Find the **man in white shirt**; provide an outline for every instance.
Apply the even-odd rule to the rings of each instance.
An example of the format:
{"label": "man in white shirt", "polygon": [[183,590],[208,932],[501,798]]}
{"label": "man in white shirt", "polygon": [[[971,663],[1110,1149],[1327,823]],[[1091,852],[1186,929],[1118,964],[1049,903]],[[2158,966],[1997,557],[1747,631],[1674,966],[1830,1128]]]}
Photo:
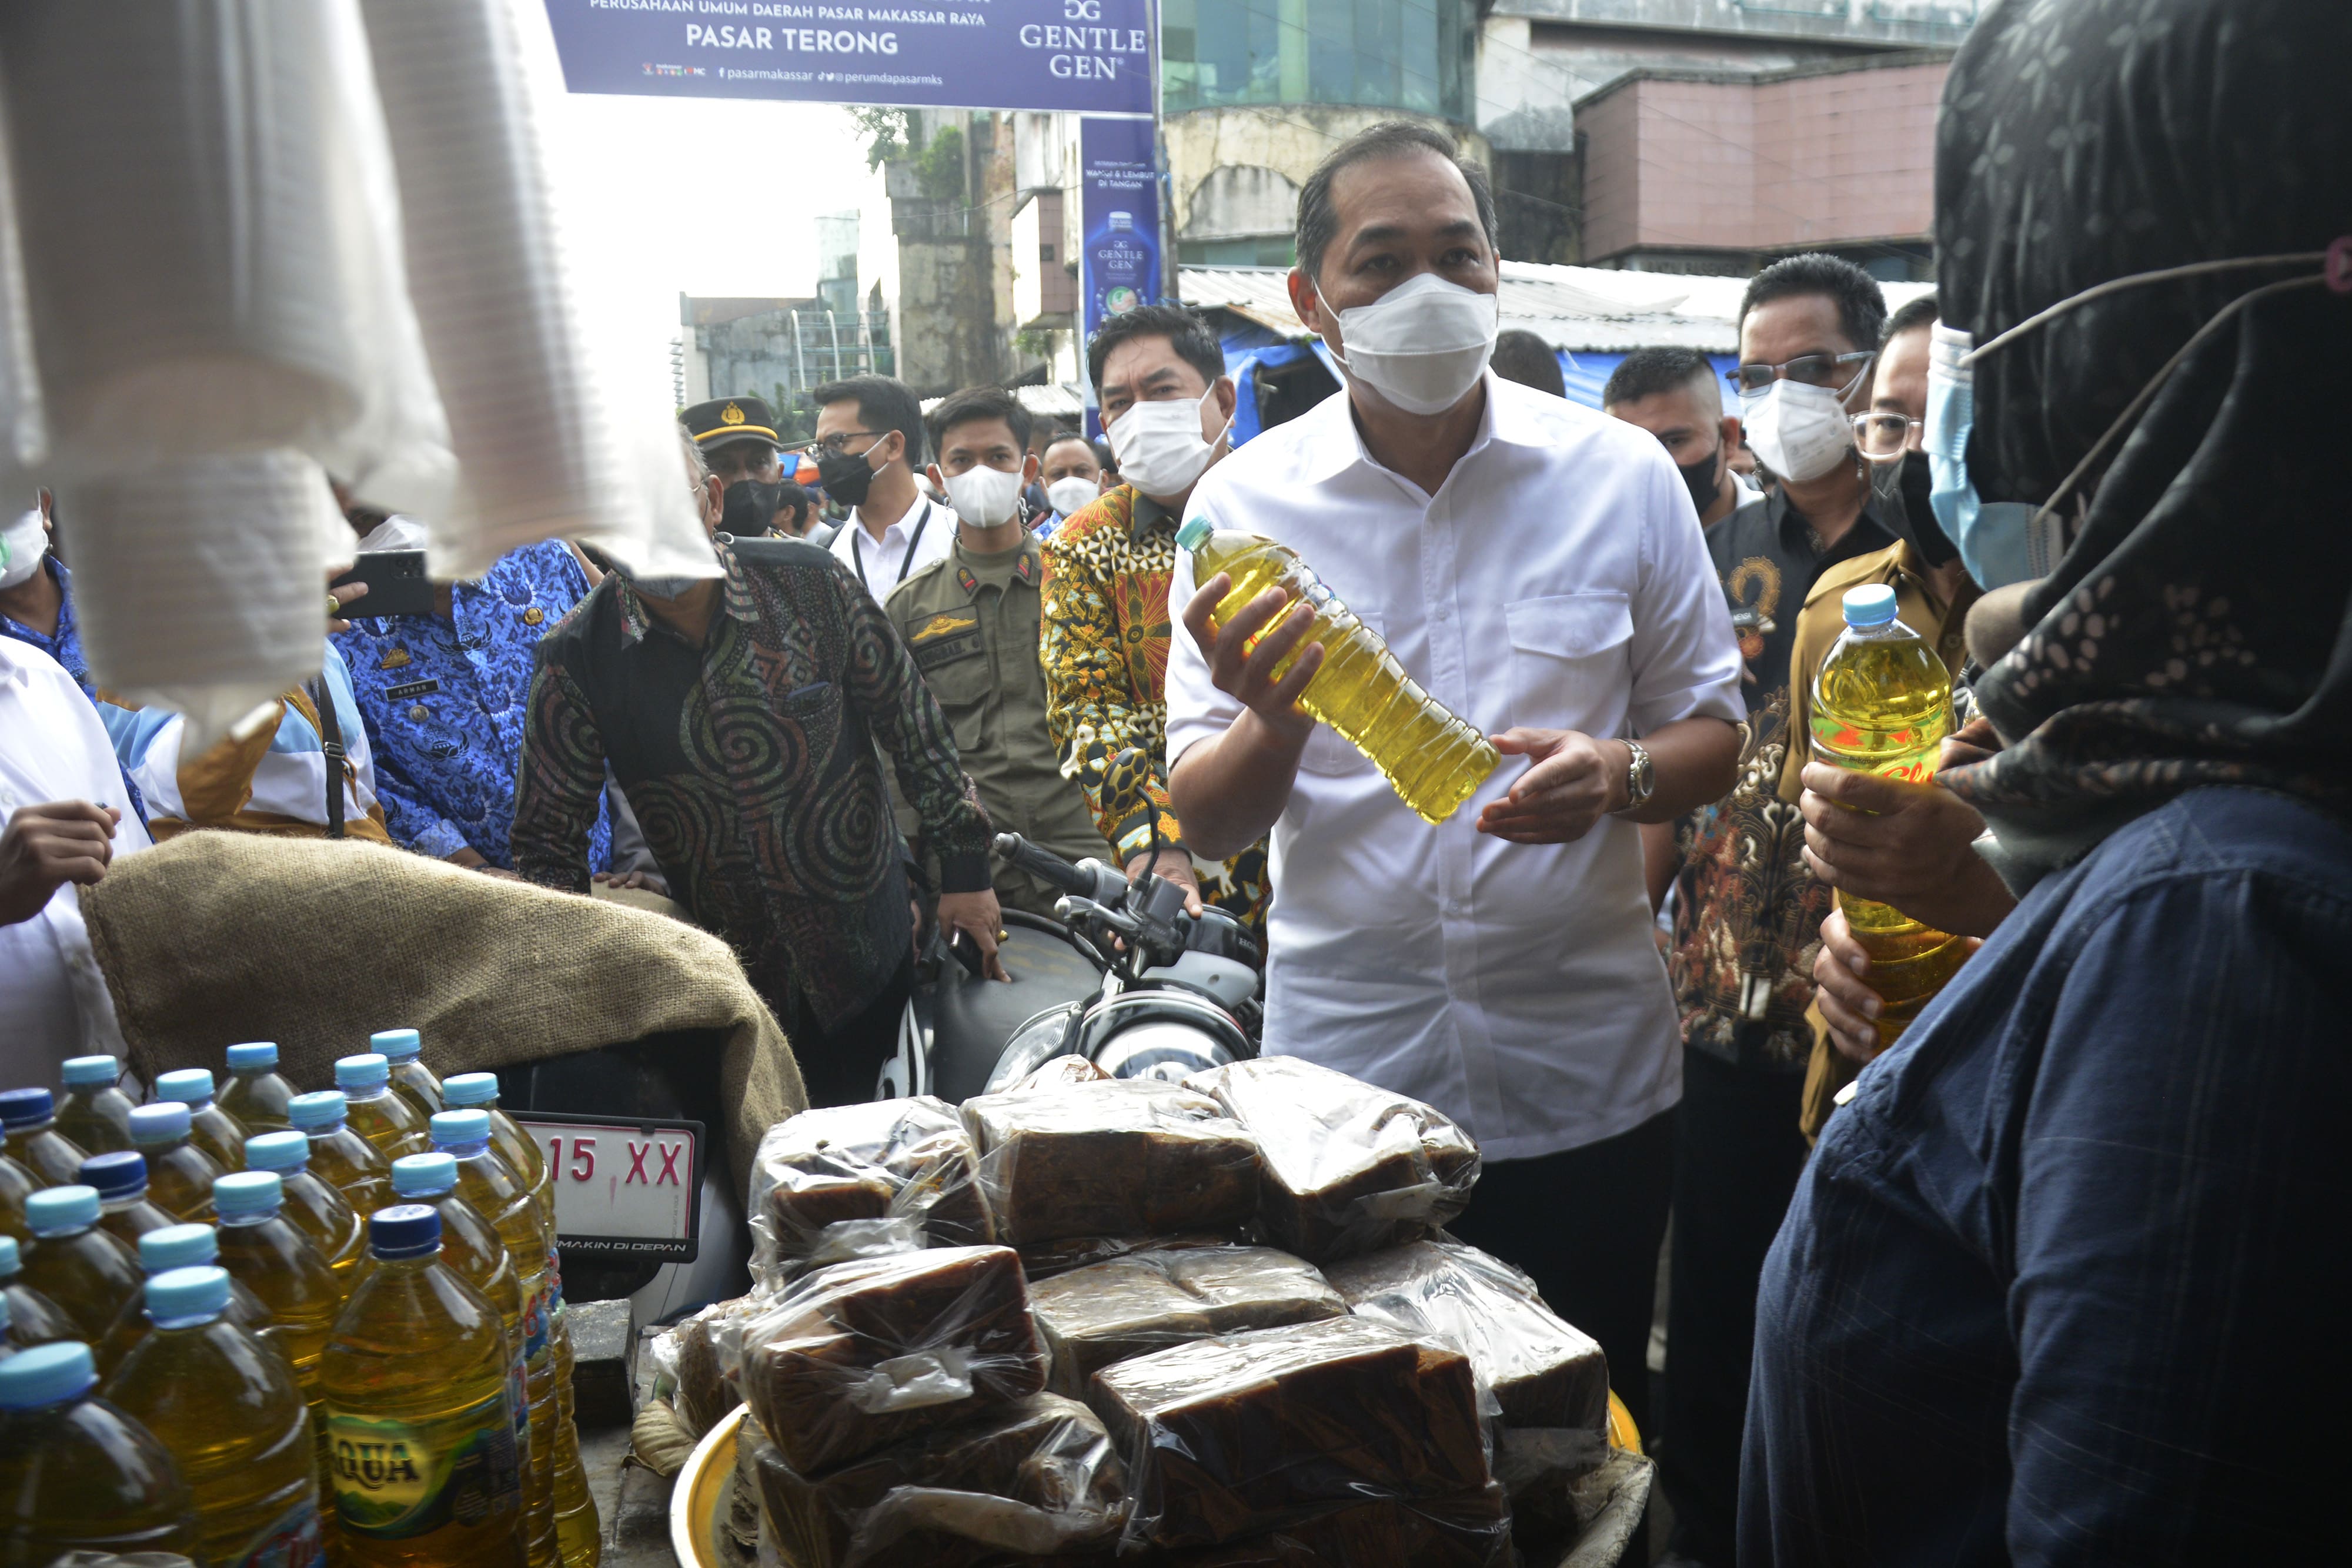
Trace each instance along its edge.
{"label": "man in white shirt", "polygon": [[128,790],[107,732],[88,697],[63,667],[43,652],[17,640],[0,638],[0,1080],[11,1084],[49,1083],[68,1056],[123,1051],[114,1011],[82,918],[77,885],[100,882],[114,857],[149,847],[149,835],[128,804]]}
{"label": "man in white shirt", "polygon": [[1482,173],[1433,131],[1393,123],[1360,134],[1332,153],[1302,191],[1293,305],[1349,369],[1348,392],[1245,444],[1199,482],[1186,522],[1255,532],[1292,546],[1433,697],[1494,737],[1504,763],[1445,823],[1426,826],[1354,747],[1295,706],[1322,656],[1310,646],[1279,682],[1272,674],[1312,622],[1276,588],[1213,625],[1225,580],[1195,586],[1190,551],[1180,552],[1170,602],[1184,607],[1167,672],[1171,796],[1198,853],[1224,854],[1272,829],[1274,855],[1265,1049],[1301,1055],[1436,1104],[1480,1139],[1488,1165],[1457,1233],[1528,1270],[1557,1310],[1600,1340],[1639,1418],[1653,1282],[1667,1204],[1680,1058],[1674,1005],[1653,939],[1635,821],[1666,820],[1729,789],[1738,750],[1738,653],[1687,490],[1655,438],[1625,423],[1499,380],[1485,370],[1496,331],[1494,207]]}
{"label": "man in white shirt", "polygon": [[829,548],[852,568],[878,604],[914,572],[947,556],[955,536],[954,514],[925,497],[915,480],[924,452],[920,404],[908,387],[893,378],[867,375],[828,383],[814,391],[819,412],[811,455],[818,463],[819,481],[829,496],[852,509]]}

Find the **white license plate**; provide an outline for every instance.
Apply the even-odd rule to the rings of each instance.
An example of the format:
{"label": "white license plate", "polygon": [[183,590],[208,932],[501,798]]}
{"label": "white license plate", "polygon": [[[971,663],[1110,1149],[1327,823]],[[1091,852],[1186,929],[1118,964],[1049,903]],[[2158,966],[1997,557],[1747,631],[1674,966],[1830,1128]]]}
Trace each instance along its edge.
{"label": "white license plate", "polygon": [[702,1125],[692,1122],[619,1123],[548,1113],[536,1113],[514,1118],[524,1133],[537,1143],[552,1173],[559,1244],[570,1251],[692,1261],[698,1250]]}

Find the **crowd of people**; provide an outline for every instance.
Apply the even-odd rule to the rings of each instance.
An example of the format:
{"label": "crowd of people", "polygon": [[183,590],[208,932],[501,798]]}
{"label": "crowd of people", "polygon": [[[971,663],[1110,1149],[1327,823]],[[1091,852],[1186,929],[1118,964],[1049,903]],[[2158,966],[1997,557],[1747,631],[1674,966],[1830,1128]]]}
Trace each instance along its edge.
{"label": "crowd of people", "polygon": [[[1990,12],[1955,60],[1937,137],[1937,292],[1894,309],[1860,266],[1812,253],[1763,267],[1740,302],[1732,375],[1686,348],[1628,354],[1592,412],[1565,399],[1557,353],[1498,320],[1495,207],[1484,171],[1433,129],[1384,123],[1339,146],[1300,191],[1291,303],[1346,373],[1340,393],[1234,447],[1235,382],[1209,326],[1172,304],[1118,315],[1086,347],[1105,440],[1044,424],[1003,388],[967,387],[925,409],[904,383],[869,375],[823,387],[804,451],[747,394],[685,410],[679,455],[723,575],[652,580],[562,540],[520,549],[418,615],[371,615],[355,588],[330,594],[322,675],[194,755],[176,715],[129,707],[92,683],[47,493],[0,539],[0,1027],[16,1082],[115,1044],[74,897],[117,857],[194,828],[358,838],[495,876],[650,904],[725,937],[788,1033],[814,1104],[868,1099],[894,1044],[923,929],[962,935],[1000,978],[1003,910],[1052,914],[1055,891],[990,854],[993,831],[1168,879],[1249,925],[1265,948],[1265,1042],[1431,1103],[1477,1136],[1486,1166],[1456,1234],[1517,1264],[1607,1352],[1615,1386],[1660,1453],[1679,1561],[1712,1564],[2241,1560],[2324,1540],[2334,1403],[2352,1384],[2334,1316],[2352,1277],[2336,1229],[2352,1174],[2333,1115],[2352,1085],[2331,980],[2351,933],[2352,555],[2339,506],[2352,332],[2352,129],[2329,76],[2352,51],[2344,17],[2283,0],[2121,0]],[[1307,607],[1273,588],[1227,618],[1176,536],[1188,518],[1290,545],[1431,695],[1489,736],[1504,762],[1464,810],[1431,827],[1298,698],[1322,665]],[[1955,731],[1932,783],[1846,773],[1813,755],[1813,691],[1850,590],[1878,585],[1954,676]],[[1981,946],[1895,1046],[1840,896],[1875,900]],[[1663,1398],[1646,1393],[1661,1250],[1669,1253]],[[413,546],[413,524],[352,511],[361,550]]]}

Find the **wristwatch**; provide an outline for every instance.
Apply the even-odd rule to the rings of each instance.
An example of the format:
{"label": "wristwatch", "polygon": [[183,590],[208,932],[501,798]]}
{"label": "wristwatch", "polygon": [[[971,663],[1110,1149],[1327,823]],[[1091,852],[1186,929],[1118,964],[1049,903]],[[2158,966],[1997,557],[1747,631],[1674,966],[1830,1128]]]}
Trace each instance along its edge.
{"label": "wristwatch", "polygon": [[1647,804],[1654,792],[1654,774],[1650,753],[1637,741],[1628,737],[1623,741],[1629,748],[1630,758],[1626,779],[1627,803],[1620,811],[1636,810]]}

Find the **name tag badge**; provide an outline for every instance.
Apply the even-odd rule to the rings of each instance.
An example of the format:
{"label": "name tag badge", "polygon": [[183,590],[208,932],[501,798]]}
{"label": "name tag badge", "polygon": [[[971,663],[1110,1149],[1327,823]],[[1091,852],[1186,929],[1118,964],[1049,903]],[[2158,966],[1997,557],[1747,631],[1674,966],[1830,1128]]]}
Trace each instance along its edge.
{"label": "name tag badge", "polygon": [[438,678],[426,678],[386,688],[385,695],[388,700],[402,700],[415,696],[437,693],[442,686]]}

